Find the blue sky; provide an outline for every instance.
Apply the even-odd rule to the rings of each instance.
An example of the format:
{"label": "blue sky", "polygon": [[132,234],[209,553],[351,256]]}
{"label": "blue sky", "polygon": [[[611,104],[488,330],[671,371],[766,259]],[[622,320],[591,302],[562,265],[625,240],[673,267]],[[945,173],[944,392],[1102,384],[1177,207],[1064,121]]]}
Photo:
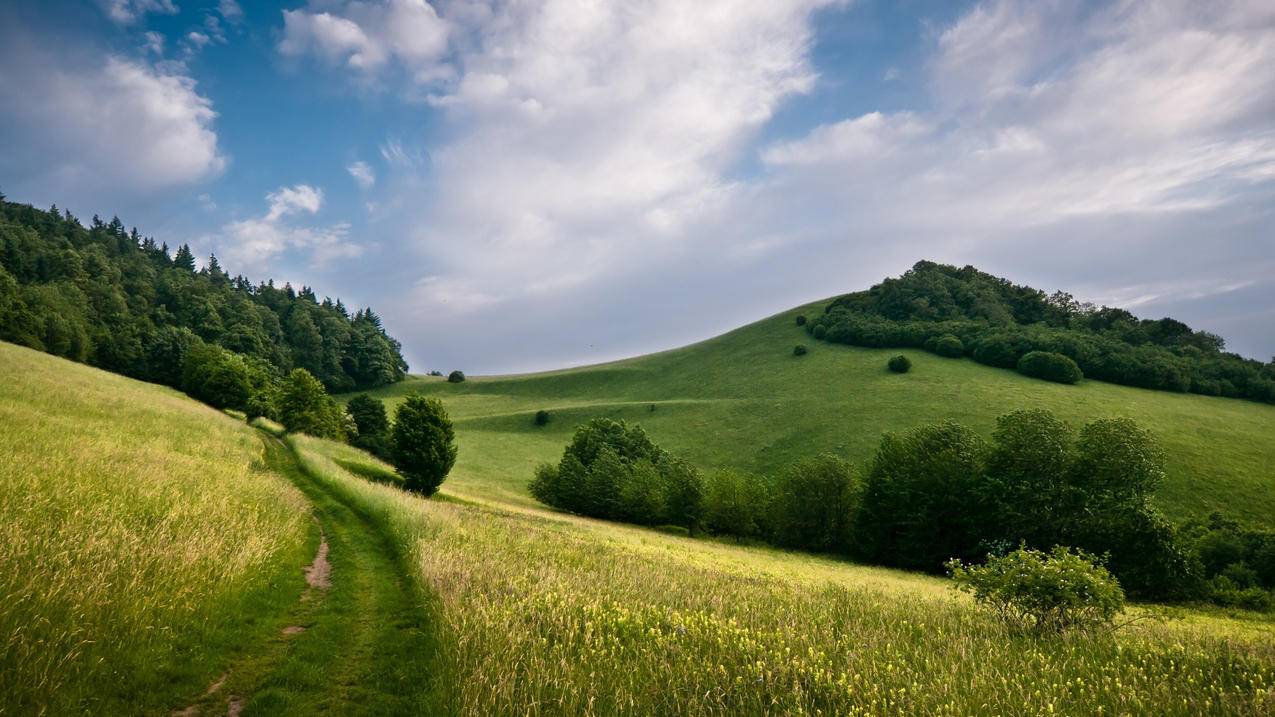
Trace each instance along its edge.
{"label": "blue sky", "polygon": [[1154,316],[1168,314],[1223,335],[1233,350],[1267,360],[1275,350],[1275,8],[1258,0],[1129,2],[742,0],[521,0],[314,0],[277,3],[218,0],[19,0],[0,7],[0,189],[12,199],[119,217],[172,246],[185,242],[251,278],[276,277],[379,310],[416,370],[461,368],[476,373],[528,370],[595,361],[677,346],[806,301],[860,289],[923,258],[979,266],[1017,281]]}

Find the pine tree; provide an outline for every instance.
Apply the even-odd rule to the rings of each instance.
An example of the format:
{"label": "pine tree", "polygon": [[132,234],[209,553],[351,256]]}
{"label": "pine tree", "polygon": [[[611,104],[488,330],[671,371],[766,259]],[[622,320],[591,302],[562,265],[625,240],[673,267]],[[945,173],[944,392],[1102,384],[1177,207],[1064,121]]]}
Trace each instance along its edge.
{"label": "pine tree", "polygon": [[183,244],[178,250],[174,260],[174,267],[185,269],[191,272],[195,272],[195,260],[192,252],[187,244]]}

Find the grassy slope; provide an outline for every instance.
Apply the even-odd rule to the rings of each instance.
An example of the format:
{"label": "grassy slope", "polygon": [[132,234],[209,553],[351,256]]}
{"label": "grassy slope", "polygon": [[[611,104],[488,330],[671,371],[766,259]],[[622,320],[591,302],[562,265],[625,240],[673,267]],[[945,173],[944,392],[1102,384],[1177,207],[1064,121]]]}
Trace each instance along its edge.
{"label": "grassy slope", "polygon": [[298,599],[304,584],[296,567],[307,562],[312,530],[303,496],[281,477],[260,468],[261,443],[253,428],[174,392],[0,342],[0,714],[76,713],[133,714],[164,712],[202,690],[222,671],[231,654],[280,628],[268,621]]}
{"label": "grassy slope", "polygon": [[[1035,638],[1008,633],[937,578],[851,564],[815,556],[682,537],[489,500],[456,501],[448,481],[441,499],[425,500],[362,479],[339,465],[360,459],[346,447],[303,437],[292,442],[310,473],[333,494],[356,506],[400,539],[418,579],[437,598],[441,678],[450,688],[448,710],[468,715],[1037,714],[1147,714],[1180,715],[1268,714],[1275,709],[1275,653],[1268,621],[1194,613],[1167,624],[1141,622],[1118,633]],[[385,472],[388,468],[364,456],[358,474]],[[474,487],[463,478],[454,483],[463,491]]]}
{"label": "grassy slope", "polygon": [[[998,415],[1024,407],[1047,407],[1078,426],[1093,418],[1124,415],[1155,431],[1167,449],[1169,477],[1158,496],[1161,506],[1176,519],[1220,509],[1258,523],[1275,525],[1275,407],[1242,401],[1156,392],[1091,381],[1075,386],[1056,385],[964,360],[945,359],[919,351],[902,351],[914,361],[913,373],[898,376],[885,371],[886,359],[901,351],[863,349],[816,342],[793,323],[796,314],[822,311],[822,303],[801,307],[685,348],[602,365],[520,376],[478,377],[456,385],[437,378],[419,377],[373,393],[390,402],[413,390],[440,397],[458,424],[459,462],[449,486],[456,492],[530,504],[524,488],[536,462],[556,459],[574,426],[593,416],[610,416],[640,422],[658,443],[706,468],[723,466],[766,472],[807,454],[830,450],[866,465],[883,433],[949,417],[989,434]],[[535,410],[552,410],[553,422],[541,429],[531,425]],[[790,355],[795,344],[806,343],[811,352],[801,359]]]}

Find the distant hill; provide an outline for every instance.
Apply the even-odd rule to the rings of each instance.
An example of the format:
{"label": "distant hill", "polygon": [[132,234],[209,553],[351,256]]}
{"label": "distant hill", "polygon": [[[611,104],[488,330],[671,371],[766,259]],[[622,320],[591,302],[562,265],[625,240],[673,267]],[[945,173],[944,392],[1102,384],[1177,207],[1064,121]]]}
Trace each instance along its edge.
{"label": "distant hill", "polygon": [[1056,353],[1072,359],[1087,377],[1130,386],[1275,403],[1275,361],[1267,364],[1224,351],[1223,338],[1171,318],[1141,319],[1124,309],[1082,303],[1063,291],[1050,294],[966,266],[962,268],[921,261],[900,277],[888,279],[866,290],[839,297],[805,325],[813,337],[856,346],[924,348],[942,354],[963,354],[992,367],[1015,368],[1026,353],[1037,351]]}
{"label": "distant hill", "polygon": [[[1156,497],[1160,506],[1174,519],[1196,518],[1216,510],[1270,527],[1275,518],[1275,406],[1087,381],[1072,386],[1049,383],[964,359],[943,358],[919,349],[872,349],[813,341],[795,318],[821,316],[827,301],[796,308],[689,347],[606,364],[520,376],[474,377],[456,385],[434,377],[417,377],[371,392],[391,402],[413,390],[440,397],[457,422],[460,462],[447,484],[452,492],[532,503],[525,487],[537,462],[557,459],[573,428],[593,416],[610,416],[640,423],[659,444],[704,468],[727,467],[770,472],[800,457],[830,451],[866,465],[883,433],[950,418],[990,435],[996,416],[1025,407],[1048,408],[1077,427],[1096,417],[1129,416],[1156,433],[1168,453],[1168,478]],[[912,372],[899,375],[886,370],[888,358],[901,352],[913,360]],[[549,410],[550,422],[541,428],[533,424],[536,411]],[[795,344],[806,344],[808,355],[793,356]]]}
{"label": "distant hill", "polygon": [[125,227],[117,217],[105,223],[95,216],[87,228],[76,218],[53,207],[48,212],[0,198],[0,339],[144,380],[177,386],[181,355],[194,343],[213,343],[282,374],[296,367],[307,369],[333,391],[380,386],[402,379],[407,369],[399,342],[388,335],[370,308],[352,312],[339,300],[319,299],[311,288],[275,287],[273,280],[253,285],[244,276],[227,276],[213,255],[201,270],[185,244],[172,253],[168,247]]}

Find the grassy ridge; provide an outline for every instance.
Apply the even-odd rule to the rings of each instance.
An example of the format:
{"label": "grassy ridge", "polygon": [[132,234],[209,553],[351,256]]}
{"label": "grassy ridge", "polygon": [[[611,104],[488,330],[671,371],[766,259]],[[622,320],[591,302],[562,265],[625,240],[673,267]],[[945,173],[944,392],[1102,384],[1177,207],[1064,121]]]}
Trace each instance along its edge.
{"label": "grassy ridge", "polygon": [[200,692],[223,669],[226,655],[275,627],[263,623],[300,594],[304,584],[296,568],[304,563],[311,529],[304,497],[287,482],[260,467],[262,444],[252,428],[177,393],[0,342],[0,597],[0,714],[66,713],[131,714],[163,711]]}
{"label": "grassy ridge", "polygon": [[[1168,451],[1168,478],[1157,497],[1162,508],[1174,518],[1201,516],[1217,509],[1259,524],[1275,525],[1275,406],[1242,401],[1151,391],[1091,381],[1069,387],[1023,377],[1013,372],[916,351],[866,349],[813,342],[793,321],[797,314],[815,315],[823,305],[813,304],[783,313],[690,347],[607,364],[531,375],[472,378],[460,385],[422,376],[371,393],[392,404],[410,390],[440,397],[457,423],[460,454],[457,470],[448,485],[455,491],[530,505],[525,486],[537,462],[557,459],[573,427],[596,415],[639,421],[656,442],[705,468],[724,467],[766,472],[817,452],[831,451],[863,465],[870,459],[883,432],[950,418],[987,434],[998,415],[1024,407],[1046,407],[1077,426],[1098,417],[1128,416],[1154,431]],[[915,363],[911,374],[899,375],[886,371],[886,359],[902,352]],[[553,421],[537,429],[531,420],[538,409],[551,410]],[[796,343],[806,343],[811,353],[800,358],[791,355]]]}
{"label": "grassy ridge", "polygon": [[591,715],[858,714],[1265,714],[1275,709],[1275,650],[1269,639],[1269,623],[1236,621],[1196,614],[1172,623],[1140,623],[1116,634],[1033,639],[1008,633],[933,578],[766,549],[690,539],[522,507],[445,499],[428,501],[360,479],[335,462],[349,449],[302,436],[290,440],[312,475],[392,531],[404,548],[420,584],[437,598],[444,679],[452,688],[450,708],[463,714]]}

